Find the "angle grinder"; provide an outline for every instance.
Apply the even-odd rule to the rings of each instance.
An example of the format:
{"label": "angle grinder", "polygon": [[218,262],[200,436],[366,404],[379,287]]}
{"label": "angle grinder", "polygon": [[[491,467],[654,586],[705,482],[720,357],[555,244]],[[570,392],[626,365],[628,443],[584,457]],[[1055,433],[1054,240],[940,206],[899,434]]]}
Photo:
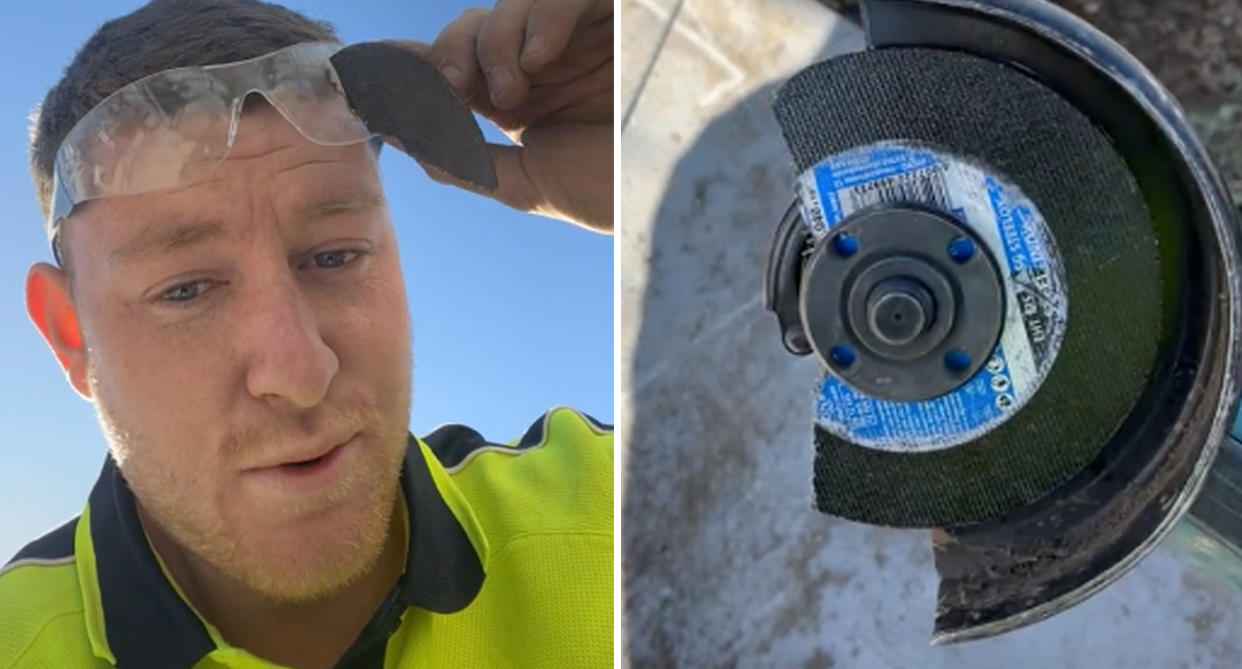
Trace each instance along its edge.
{"label": "angle grinder", "polygon": [[1052,614],[1114,580],[1161,539],[1192,503],[1233,420],[1240,371],[1235,346],[1242,320],[1238,224],[1221,180],[1175,103],[1157,81],[1120,46],[1082,20],[1042,0],[861,0],[868,49],[810,65],[780,86],[773,108],[794,164],[793,202],[775,228],[768,260],[766,300],[789,352],[814,357],[824,370],[812,393],[815,499],[819,511],[884,526],[936,528],[937,565],[942,577],[936,632],[941,641],[993,634]]}

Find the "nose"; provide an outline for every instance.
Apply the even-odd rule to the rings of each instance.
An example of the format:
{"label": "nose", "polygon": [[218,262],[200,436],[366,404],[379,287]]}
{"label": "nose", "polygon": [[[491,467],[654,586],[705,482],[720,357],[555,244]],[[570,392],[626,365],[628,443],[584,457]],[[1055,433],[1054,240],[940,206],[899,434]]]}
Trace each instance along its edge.
{"label": "nose", "polygon": [[274,404],[304,409],[315,406],[322,402],[339,367],[339,359],[323,339],[318,318],[312,305],[291,274],[287,272],[282,276],[269,276],[252,294],[244,327],[246,331],[245,341],[250,353],[246,379],[247,390],[255,398]]}

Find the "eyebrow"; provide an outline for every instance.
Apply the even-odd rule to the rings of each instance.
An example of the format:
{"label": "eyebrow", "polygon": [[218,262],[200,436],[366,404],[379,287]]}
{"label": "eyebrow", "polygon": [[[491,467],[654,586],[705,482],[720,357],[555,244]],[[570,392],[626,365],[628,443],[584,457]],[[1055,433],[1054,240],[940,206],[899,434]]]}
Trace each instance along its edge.
{"label": "eyebrow", "polygon": [[[216,220],[197,220],[173,224],[153,224],[146,227],[134,238],[113,251],[109,257],[111,261],[131,263],[161,255],[225,235],[225,229],[222,223]],[[332,197],[312,202],[297,209],[299,220],[317,220],[338,214],[366,210],[383,206],[386,201],[381,194],[368,192],[340,197]]]}
{"label": "eyebrow", "polygon": [[297,213],[299,220],[314,220],[328,217],[333,215],[367,210],[380,207],[385,205],[385,200],[382,194],[368,191],[359,193],[352,193],[342,196],[329,197],[311,202],[298,208]]}
{"label": "eyebrow", "polygon": [[214,220],[197,220],[180,223],[170,224],[151,224],[144,228],[137,236],[113,251],[109,256],[110,260],[120,262],[134,262],[163,254],[211,239],[224,236],[225,230],[221,222]]}

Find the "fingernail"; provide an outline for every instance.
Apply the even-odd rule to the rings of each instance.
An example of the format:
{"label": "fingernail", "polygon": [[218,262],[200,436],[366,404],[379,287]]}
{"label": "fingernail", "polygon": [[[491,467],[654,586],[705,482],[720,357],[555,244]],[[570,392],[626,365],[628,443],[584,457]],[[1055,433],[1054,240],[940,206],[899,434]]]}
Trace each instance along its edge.
{"label": "fingernail", "polygon": [[527,39],[522,55],[522,59],[528,59],[538,55],[544,46],[544,39],[542,35],[535,34]]}
{"label": "fingernail", "polygon": [[460,89],[462,84],[462,74],[459,69],[452,65],[446,65],[441,68],[441,73],[451,84],[456,89]]}
{"label": "fingernail", "polygon": [[498,103],[510,87],[513,81],[512,76],[507,68],[503,66],[497,66],[488,70],[488,77],[491,96],[493,103]]}

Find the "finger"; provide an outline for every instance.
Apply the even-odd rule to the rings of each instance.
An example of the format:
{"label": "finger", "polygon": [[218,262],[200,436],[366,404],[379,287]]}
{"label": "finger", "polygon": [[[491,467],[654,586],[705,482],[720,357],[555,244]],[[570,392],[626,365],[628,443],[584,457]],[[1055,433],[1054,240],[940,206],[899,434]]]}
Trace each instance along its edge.
{"label": "finger", "polygon": [[526,76],[520,66],[519,59],[527,23],[527,17],[534,0],[500,0],[488,14],[478,34],[477,49],[478,62],[486,75],[490,99],[497,108],[505,109],[519,103],[527,91],[529,86]]}
{"label": "finger", "polygon": [[488,144],[488,148],[491,153],[497,176],[498,188],[489,195],[499,202],[517,210],[571,223],[598,232],[612,234],[612,184],[610,178],[605,192],[591,193],[590,197],[601,203],[600,210],[606,209],[607,213],[591,214],[581,207],[574,207],[574,211],[560,210],[543,195],[526,170],[523,155],[527,149],[513,145]]}
{"label": "finger", "polygon": [[523,163],[524,148],[520,146],[489,143],[487,148],[491,154],[497,177],[497,188],[489,193],[476,185],[456,178],[433,166],[420,163],[427,175],[436,182],[454,186],[476,193],[486,195],[505,205],[520,211],[536,214],[568,222],[599,233],[612,234],[612,196],[611,179],[604,191],[588,196],[601,202],[597,213],[581,216],[558,210],[546,200],[528,174]]}
{"label": "finger", "polygon": [[611,0],[538,0],[529,12],[525,33],[525,42],[521,55],[521,67],[528,72],[534,72],[556,59],[562,54],[582,21],[603,18],[611,14]]}
{"label": "finger", "polygon": [[564,84],[547,86],[533,85],[520,106],[507,110],[480,113],[516,142],[521,143],[522,131],[535,124],[581,123],[610,125],[613,117],[612,72],[611,63]]}
{"label": "finger", "polygon": [[481,9],[470,9],[443,29],[431,45],[428,56],[439,67],[442,74],[464,100],[469,100],[482,83],[479,76],[479,65],[476,54],[476,42],[478,34],[488,15],[488,11]]}
{"label": "finger", "polygon": [[535,210],[539,203],[537,190],[526,173],[521,163],[521,146],[488,143],[487,147],[497,175],[497,188],[489,193],[477,185],[457,178],[433,165],[418,161],[427,176],[436,182],[457,187],[471,192],[486,195],[510,207],[527,212]]}
{"label": "finger", "polygon": [[490,195],[498,201],[520,211],[530,212],[538,209],[542,199],[539,195],[538,190],[528,175],[522,162],[523,147],[515,145],[506,145],[489,143],[487,147],[491,155],[497,178],[497,189]]}

